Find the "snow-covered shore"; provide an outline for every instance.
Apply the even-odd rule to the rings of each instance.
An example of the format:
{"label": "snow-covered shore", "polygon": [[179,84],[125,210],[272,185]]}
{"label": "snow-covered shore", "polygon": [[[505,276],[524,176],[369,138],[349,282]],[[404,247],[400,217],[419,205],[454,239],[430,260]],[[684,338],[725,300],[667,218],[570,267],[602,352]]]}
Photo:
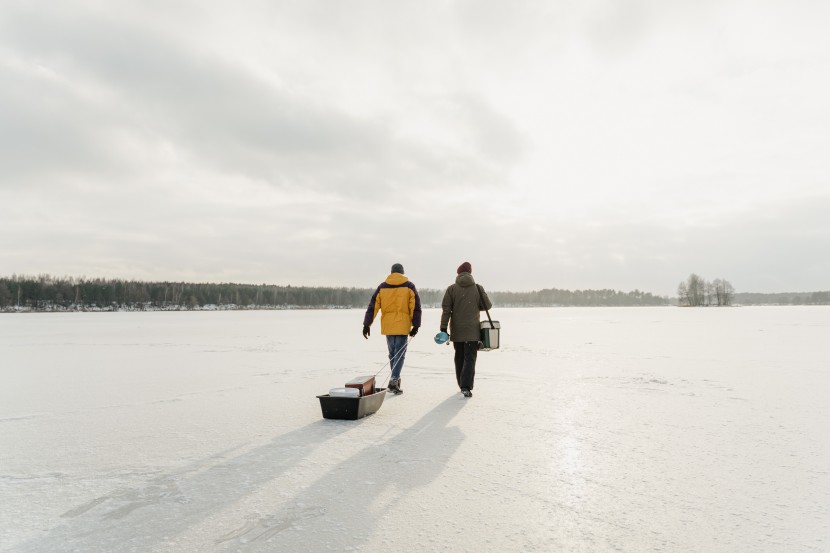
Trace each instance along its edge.
{"label": "snow-covered shore", "polygon": [[503,325],[503,349],[480,354],[474,398],[465,401],[454,387],[451,348],[432,343],[440,312],[430,309],[406,359],[403,396],[387,398],[379,413],[358,421],[323,420],[316,396],[356,376],[375,373],[384,365],[385,345],[380,335],[362,340],[359,311],[247,311],[160,313],[87,313],[0,317],[0,551],[18,552],[517,551],[817,552],[830,550],[830,445],[826,397],[830,376],[824,345],[830,326],[830,308],[777,308],[706,310],[647,308],[496,309],[493,314]]}

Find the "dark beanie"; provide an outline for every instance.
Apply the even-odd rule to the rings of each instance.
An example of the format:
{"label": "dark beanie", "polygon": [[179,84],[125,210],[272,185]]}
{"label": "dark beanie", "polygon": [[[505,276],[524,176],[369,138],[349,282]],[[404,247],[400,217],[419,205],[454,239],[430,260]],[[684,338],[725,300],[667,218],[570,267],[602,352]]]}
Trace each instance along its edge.
{"label": "dark beanie", "polygon": [[470,262],[465,261],[459,266],[457,270],[457,274],[459,274],[463,272],[471,273],[472,271],[471,265]]}
{"label": "dark beanie", "polygon": [[391,273],[396,273],[405,274],[404,268],[403,268],[402,264],[399,263],[395,263],[391,268]]}

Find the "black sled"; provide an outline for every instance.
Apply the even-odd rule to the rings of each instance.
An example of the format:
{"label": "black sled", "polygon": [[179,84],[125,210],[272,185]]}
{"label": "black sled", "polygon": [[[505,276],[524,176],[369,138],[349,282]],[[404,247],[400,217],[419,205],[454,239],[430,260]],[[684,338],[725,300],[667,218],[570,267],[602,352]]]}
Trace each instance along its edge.
{"label": "black sled", "polygon": [[327,419],[333,419],[356,420],[377,412],[382,405],[386,394],[386,388],[375,388],[375,376],[363,376],[354,379],[345,384],[346,389],[338,389],[344,391],[351,391],[355,392],[355,397],[345,397],[338,395],[332,395],[337,389],[328,394],[317,396],[319,398],[323,417]]}
{"label": "black sled", "polygon": [[333,419],[356,420],[372,414],[378,411],[382,405],[386,394],[386,388],[374,388],[374,393],[368,395],[357,397],[334,397],[328,394],[317,396],[319,398],[323,417],[327,419]]}

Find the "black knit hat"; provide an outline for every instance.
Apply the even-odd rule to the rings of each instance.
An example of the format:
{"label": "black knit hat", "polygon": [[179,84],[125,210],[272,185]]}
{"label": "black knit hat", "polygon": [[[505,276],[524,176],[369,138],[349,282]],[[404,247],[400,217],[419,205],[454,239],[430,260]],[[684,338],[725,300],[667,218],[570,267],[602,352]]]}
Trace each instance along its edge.
{"label": "black knit hat", "polygon": [[396,263],[392,265],[390,273],[396,273],[405,274],[404,268],[403,268],[402,264],[398,263]]}

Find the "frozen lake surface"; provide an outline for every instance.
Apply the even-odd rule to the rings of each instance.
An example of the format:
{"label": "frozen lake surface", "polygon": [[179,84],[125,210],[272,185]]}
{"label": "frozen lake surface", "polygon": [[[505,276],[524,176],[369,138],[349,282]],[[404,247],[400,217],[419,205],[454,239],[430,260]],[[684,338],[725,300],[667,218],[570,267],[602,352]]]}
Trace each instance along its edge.
{"label": "frozen lake surface", "polygon": [[357,376],[376,373],[385,364],[385,344],[375,323],[369,342],[360,335],[362,311],[21,314],[0,314],[0,551],[27,553],[391,551],[746,552],[830,552],[830,355],[830,309],[821,307],[665,308],[495,309],[492,315],[502,322],[502,350],[479,353],[475,397],[465,401],[455,387],[451,348],[434,344],[440,311],[425,310],[423,331],[412,341],[403,374],[403,396],[388,397],[377,414],[358,421],[323,420],[316,396]]}

